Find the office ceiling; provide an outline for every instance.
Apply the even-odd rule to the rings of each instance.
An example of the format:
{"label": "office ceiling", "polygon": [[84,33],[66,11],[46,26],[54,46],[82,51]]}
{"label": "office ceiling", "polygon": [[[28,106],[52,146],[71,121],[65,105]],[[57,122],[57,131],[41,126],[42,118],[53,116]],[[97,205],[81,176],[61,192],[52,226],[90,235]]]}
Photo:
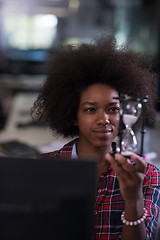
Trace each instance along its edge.
{"label": "office ceiling", "polygon": [[33,6],[31,5],[46,6],[52,6],[59,7],[59,6],[63,7],[67,6],[70,0],[0,0],[0,2],[1,6],[10,5],[10,6],[13,5],[19,6],[20,5],[28,5]]}
{"label": "office ceiling", "polygon": [[29,13],[47,13],[54,14],[58,16],[64,16],[68,13],[64,12],[67,11],[70,6],[73,7],[75,7],[75,3],[79,3],[79,0],[0,0],[0,10],[4,12],[8,12]]}
{"label": "office ceiling", "polygon": [[63,17],[64,15],[64,17],[68,15],[68,11],[71,12],[76,12],[80,8],[85,10],[86,5],[88,10],[88,6],[91,6],[91,10],[92,10],[94,6],[95,8],[99,7],[103,9],[106,8],[112,8],[130,6],[139,4],[143,1],[147,1],[145,0],[0,0],[0,9],[1,11],[12,12],[16,12],[20,13],[24,12],[29,13],[38,13],[36,12],[43,13],[52,13],[58,16]]}
{"label": "office ceiling", "polygon": [[94,2],[96,2],[102,4],[106,4],[114,6],[120,6],[133,5],[141,3],[143,1],[147,1],[145,0],[0,0],[0,2],[1,6],[6,4],[23,5],[36,5],[41,6],[66,7],[72,2],[73,3],[78,1],[81,4],[85,4],[83,3],[90,4],[94,4]]}

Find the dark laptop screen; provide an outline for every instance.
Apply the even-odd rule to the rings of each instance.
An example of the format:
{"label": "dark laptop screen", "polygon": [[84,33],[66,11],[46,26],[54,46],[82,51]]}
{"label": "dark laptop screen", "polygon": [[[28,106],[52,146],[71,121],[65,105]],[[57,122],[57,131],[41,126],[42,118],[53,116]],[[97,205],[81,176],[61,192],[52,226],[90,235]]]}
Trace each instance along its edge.
{"label": "dark laptop screen", "polygon": [[56,158],[28,159],[4,158],[0,157],[0,227],[1,225],[0,236],[0,240],[13,239],[19,240],[32,239],[40,239],[77,240],[90,240],[93,227],[93,214],[95,191],[95,174],[96,166],[95,161],[82,160],[72,160]]}

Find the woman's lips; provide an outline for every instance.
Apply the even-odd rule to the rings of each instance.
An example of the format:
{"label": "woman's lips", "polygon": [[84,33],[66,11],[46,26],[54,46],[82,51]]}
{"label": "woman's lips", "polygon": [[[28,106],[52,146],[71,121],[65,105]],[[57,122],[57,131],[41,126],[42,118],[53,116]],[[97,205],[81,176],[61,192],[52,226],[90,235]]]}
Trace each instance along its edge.
{"label": "woman's lips", "polygon": [[101,129],[97,130],[99,129],[93,130],[93,132],[98,135],[105,135],[109,134],[113,131],[112,128],[108,128],[106,129],[101,130],[103,129],[99,130]]}

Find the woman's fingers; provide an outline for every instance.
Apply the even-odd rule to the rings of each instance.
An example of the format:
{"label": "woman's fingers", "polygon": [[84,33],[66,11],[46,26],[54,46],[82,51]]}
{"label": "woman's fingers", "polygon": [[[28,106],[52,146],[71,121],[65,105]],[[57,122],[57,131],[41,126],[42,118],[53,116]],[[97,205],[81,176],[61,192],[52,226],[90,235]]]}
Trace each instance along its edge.
{"label": "woman's fingers", "polygon": [[146,163],[143,158],[143,157],[138,156],[137,154],[133,154],[132,156],[131,154],[131,158],[135,163],[135,169],[140,172],[143,173],[147,172],[146,171]]}
{"label": "woman's fingers", "polygon": [[139,199],[142,193],[142,184],[144,177],[144,175],[146,168],[145,164],[141,158],[137,155],[131,156],[131,157],[134,162],[132,165],[132,161],[119,154],[115,154],[115,156],[114,157],[109,154],[106,154],[106,158],[112,167],[118,178],[120,186],[120,190],[122,195],[125,200],[132,201]]}
{"label": "woman's fingers", "polygon": [[129,174],[128,173],[124,168],[124,162],[125,158],[124,160],[122,159],[119,160],[115,158],[115,156],[113,157],[112,155],[108,154],[106,154],[106,157],[108,161],[112,167],[114,171],[119,179],[119,180],[124,181],[129,178]]}
{"label": "woman's fingers", "polygon": [[141,157],[135,154],[132,155],[131,158],[135,164],[132,163],[131,160],[127,159],[121,155],[116,153],[114,157],[109,154],[106,154],[106,158],[113,168],[117,175],[118,176],[122,175],[123,178],[127,180],[136,178],[138,181],[137,177],[139,177],[139,174],[142,173],[144,174],[146,170],[146,165],[144,161]]}

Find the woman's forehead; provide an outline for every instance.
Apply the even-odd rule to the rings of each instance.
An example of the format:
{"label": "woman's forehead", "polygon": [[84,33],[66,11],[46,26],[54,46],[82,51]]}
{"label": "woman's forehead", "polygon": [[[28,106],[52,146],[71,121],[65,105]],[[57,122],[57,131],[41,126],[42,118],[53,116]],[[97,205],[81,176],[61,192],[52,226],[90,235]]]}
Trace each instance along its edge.
{"label": "woman's forehead", "polygon": [[88,86],[83,92],[82,90],[81,96],[81,100],[84,99],[98,99],[105,98],[105,100],[111,101],[113,98],[113,100],[117,100],[118,102],[119,98],[119,95],[117,91],[113,88],[108,85],[104,84],[101,84],[97,83],[99,84],[95,84]]}

